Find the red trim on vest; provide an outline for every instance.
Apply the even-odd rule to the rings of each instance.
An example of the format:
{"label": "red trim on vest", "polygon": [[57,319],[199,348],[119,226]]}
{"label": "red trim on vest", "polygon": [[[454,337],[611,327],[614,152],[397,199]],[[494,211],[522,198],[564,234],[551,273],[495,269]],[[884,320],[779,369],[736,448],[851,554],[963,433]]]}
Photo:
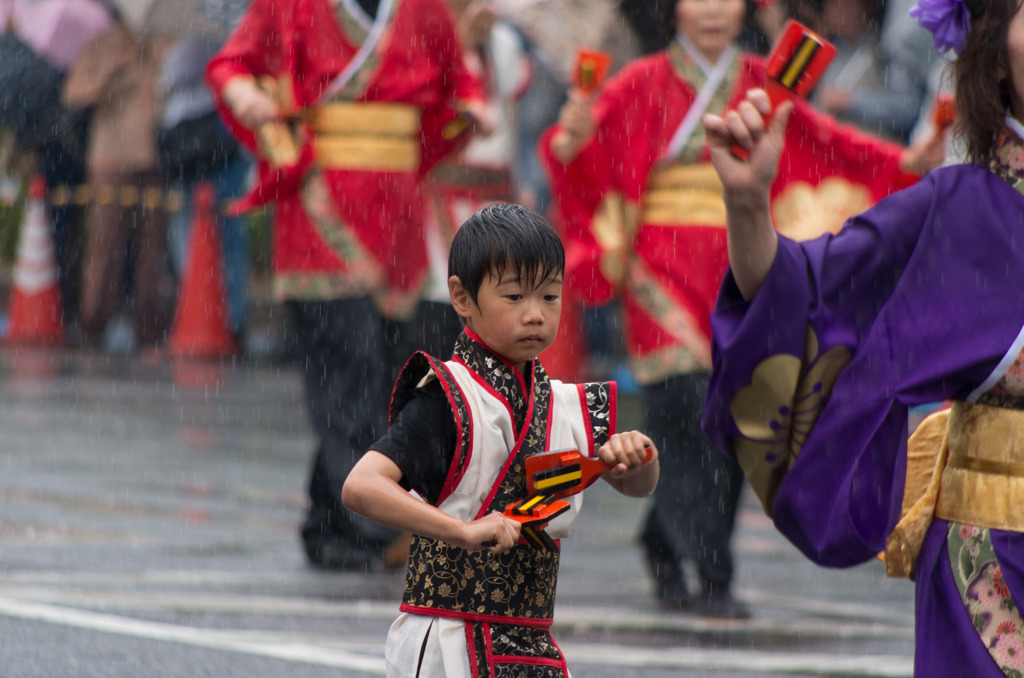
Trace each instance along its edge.
{"label": "red trim on vest", "polygon": [[408,612],[428,616],[458,619],[477,622],[490,622],[504,624],[513,624],[538,629],[550,629],[554,619],[523,618],[510,616],[490,615],[459,612],[411,605],[403,601],[399,609],[403,612]]}
{"label": "red trim on vest", "polygon": [[464,627],[465,629],[472,678],[479,678],[478,662],[476,653],[475,642],[473,635],[472,623],[467,621]]}
{"label": "red trim on vest", "polygon": [[549,630],[549,636],[553,645],[555,646],[559,653],[562,659],[561,664],[564,675],[568,676],[569,674],[567,662],[565,658],[565,653],[561,649],[554,637]]}
{"label": "red trim on vest", "polygon": [[586,432],[588,444],[587,457],[595,457],[595,443],[591,418],[591,414],[588,406],[585,384],[575,384],[580,402],[582,414],[584,421],[584,428]]}
{"label": "red trim on vest", "polygon": [[[565,669],[565,661],[543,657],[518,656],[510,655],[491,655],[494,664],[515,664],[556,667]],[[560,647],[558,652],[561,654]]]}
{"label": "red trim on vest", "polygon": [[617,382],[613,381],[609,381],[609,437],[613,434],[617,432]]}
{"label": "red trim on vest", "polygon": [[[394,404],[395,395],[398,389],[399,381],[401,381],[401,377],[409,367],[410,363],[416,358],[419,352],[412,354],[403,365],[399,373],[399,378],[397,379],[390,392],[388,402],[388,426],[392,426],[392,415]],[[431,358],[427,356],[429,363]]]}
{"label": "red trim on vest", "polygon": [[[486,348],[496,357],[511,370],[518,380],[522,391],[526,393],[526,385],[522,374],[515,367],[512,363],[492,349],[472,330],[466,325],[463,330],[467,336]],[[531,360],[528,365],[531,371],[532,376],[534,367],[534,360]]]}
{"label": "red trim on vest", "polygon": [[[534,390],[531,389],[528,400],[528,407],[522,430],[518,433],[515,446],[508,455],[503,466],[486,498],[476,516],[477,520],[487,514],[486,513],[509,469],[526,439],[527,435],[530,430],[530,426],[535,406],[535,399]],[[514,429],[514,418],[513,421],[513,431]]]}
{"label": "red trim on vest", "polygon": [[453,361],[465,367],[473,380],[502,404],[507,410],[513,431],[515,426],[515,420],[511,405],[506,398],[485,381],[484,378],[467,365],[459,356],[453,356]]}
{"label": "red trim on vest", "polygon": [[485,654],[489,673],[492,677],[496,673],[494,665],[494,658],[493,645],[490,624],[484,621],[481,625],[481,630],[483,637],[485,649]]}
{"label": "red trim on vest", "polygon": [[551,430],[553,425],[554,413],[556,403],[556,399],[554,396],[554,389],[553,386],[550,390],[548,411],[548,415],[545,427],[545,439],[543,447],[545,450],[550,449],[551,443]]}
{"label": "red trim on vest", "polygon": [[[472,458],[473,449],[472,445],[473,437],[472,423],[473,419],[470,406],[464,395],[460,394],[468,412],[468,422],[461,421],[458,407],[449,385],[445,380],[438,377],[439,382],[444,390],[454,417],[457,437],[456,447],[447,477],[437,500],[437,505],[439,505],[452,494],[462,480]],[[462,448],[463,426],[468,423],[469,431],[469,444],[465,460],[461,465],[461,472],[455,473],[460,466],[460,456]],[[437,374],[442,368],[446,375],[456,387],[458,383],[444,363],[435,363],[433,358],[427,356],[430,364]]]}

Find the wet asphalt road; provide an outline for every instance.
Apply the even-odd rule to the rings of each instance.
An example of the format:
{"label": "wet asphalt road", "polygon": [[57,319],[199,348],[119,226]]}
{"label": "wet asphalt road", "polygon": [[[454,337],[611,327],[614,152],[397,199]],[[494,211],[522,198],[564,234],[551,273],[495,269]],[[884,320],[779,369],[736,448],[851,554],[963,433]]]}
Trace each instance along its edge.
{"label": "wet asphalt road", "polygon": [[[246,363],[171,362],[11,347],[0,349],[0,648],[0,678],[117,678],[189,676],[292,678],[382,675],[383,641],[396,612],[403,578],[400,573],[333,573],[309,569],[300,553],[296,528],[303,509],[305,476],[313,442],[302,405],[300,379],[292,367]],[[736,536],[737,594],[754,608],[754,620],[731,622],[660,612],[649,595],[651,584],[634,542],[645,502],[624,498],[599,484],[588,491],[587,508],[564,547],[554,630],[577,678],[639,676],[775,677],[805,675],[858,676],[911,676],[912,664],[912,584],[886,579],[878,562],[847,571],[828,571],[811,566],[775,532],[750,495],[745,497]],[[640,426],[636,403],[627,398],[619,418],[625,427]]]}

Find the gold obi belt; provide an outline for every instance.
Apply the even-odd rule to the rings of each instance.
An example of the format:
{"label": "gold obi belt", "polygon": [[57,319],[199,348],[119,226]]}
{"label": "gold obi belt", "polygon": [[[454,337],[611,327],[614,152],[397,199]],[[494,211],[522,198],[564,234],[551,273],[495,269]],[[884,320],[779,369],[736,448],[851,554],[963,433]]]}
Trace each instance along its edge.
{"label": "gold obi belt", "polygon": [[949,521],[996,529],[1024,532],[1024,424],[1024,411],[1008,408],[958,402],[954,404],[950,414],[948,458],[942,475],[935,516]]}
{"label": "gold obi belt", "polygon": [[726,227],[726,211],[722,195],[722,184],[711,162],[698,164],[674,165],[651,172],[642,201],[642,223],[666,226],[694,225]]}
{"label": "gold obi belt", "polygon": [[889,536],[885,556],[887,573],[891,576],[913,576],[915,562],[932,517],[979,527],[1024,532],[1024,410],[956,401],[949,411],[933,414],[920,425],[908,442],[907,475],[900,521]]}
{"label": "gold obi belt", "polygon": [[414,106],[392,103],[360,103],[332,102],[319,107],[313,111],[310,122],[314,135],[315,156],[317,164],[324,168],[379,171],[416,172],[420,164],[420,110]]}

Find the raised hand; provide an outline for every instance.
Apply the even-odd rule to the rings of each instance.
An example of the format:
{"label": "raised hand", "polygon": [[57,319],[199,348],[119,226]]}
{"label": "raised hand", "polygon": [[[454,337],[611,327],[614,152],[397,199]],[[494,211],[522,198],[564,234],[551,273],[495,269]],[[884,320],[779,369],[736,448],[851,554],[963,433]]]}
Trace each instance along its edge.
{"label": "raised hand", "polygon": [[[748,92],[746,97],[735,110],[728,111],[723,117],[708,114],[703,117],[712,161],[723,183],[727,205],[732,199],[759,198],[767,195],[777,174],[779,161],[784,146],[785,130],[793,106],[792,102],[785,102],[773,113],[768,95],[762,90],[756,89]],[[748,159],[739,159],[731,150],[735,144],[750,152]]]}
{"label": "raised hand", "polygon": [[581,89],[574,88],[570,91],[567,101],[563,106],[559,115],[558,122],[560,129],[552,140],[552,149],[555,156],[560,162],[569,163],[576,157],[596,131],[596,123],[593,113],[594,94],[585,94]]}
{"label": "raised hand", "polygon": [[[707,114],[704,119],[712,161],[723,184],[723,197],[727,208],[728,246],[730,265],[737,287],[746,300],[752,299],[767,276],[778,248],[778,239],[771,222],[770,203],[770,190],[777,173],[785,138],[785,129],[794,105],[786,101],[773,112],[768,96],[763,90],[751,90],[737,108],[722,117]],[[746,159],[739,158],[731,151],[735,144],[749,152]]]}

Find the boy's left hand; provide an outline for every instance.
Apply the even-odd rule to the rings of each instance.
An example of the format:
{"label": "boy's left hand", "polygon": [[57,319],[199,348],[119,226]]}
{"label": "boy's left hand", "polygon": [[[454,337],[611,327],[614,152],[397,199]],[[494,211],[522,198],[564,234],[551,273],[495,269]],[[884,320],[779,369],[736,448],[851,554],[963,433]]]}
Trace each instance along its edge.
{"label": "boy's left hand", "polygon": [[[653,442],[649,437],[637,431],[630,431],[613,434],[607,442],[598,449],[597,453],[598,457],[612,468],[605,473],[613,479],[619,480],[637,475],[650,465],[655,463],[658,458],[658,451]],[[646,459],[649,447],[650,453],[650,459]]]}

